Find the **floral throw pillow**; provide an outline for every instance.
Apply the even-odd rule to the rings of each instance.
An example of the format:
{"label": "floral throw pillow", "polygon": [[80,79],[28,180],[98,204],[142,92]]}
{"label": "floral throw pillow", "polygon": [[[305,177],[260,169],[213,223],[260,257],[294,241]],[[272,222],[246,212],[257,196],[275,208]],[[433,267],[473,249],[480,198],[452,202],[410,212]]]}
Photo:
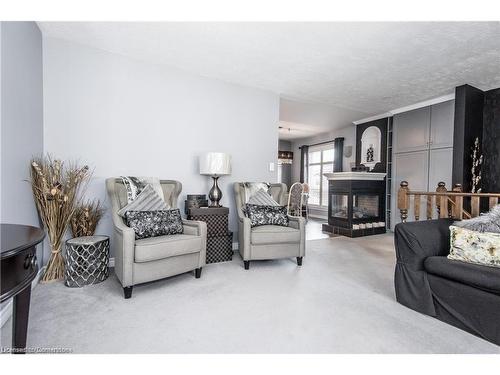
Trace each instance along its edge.
{"label": "floral throw pillow", "polygon": [[450,253],[447,257],[450,259],[483,265],[498,267],[500,267],[500,234],[496,233],[480,232],[475,231],[451,225],[450,228]]}
{"label": "floral throw pillow", "polygon": [[280,206],[268,206],[249,204],[245,204],[245,213],[250,220],[251,226],[252,227],[267,225],[289,226],[289,220],[286,207]]}
{"label": "floral throw pillow", "polygon": [[172,210],[148,211],[127,211],[125,214],[126,225],[130,227],[134,230],[136,239],[140,239],[166,235],[181,234],[183,233],[183,228],[181,215],[179,209],[170,209]]}

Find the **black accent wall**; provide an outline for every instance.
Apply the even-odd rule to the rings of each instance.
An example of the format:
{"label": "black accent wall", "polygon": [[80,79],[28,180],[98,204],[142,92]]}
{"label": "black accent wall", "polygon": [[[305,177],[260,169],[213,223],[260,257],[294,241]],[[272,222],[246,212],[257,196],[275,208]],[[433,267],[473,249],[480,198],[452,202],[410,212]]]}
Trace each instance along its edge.
{"label": "black accent wall", "polygon": [[386,173],[387,159],[387,131],[388,117],[360,124],[356,126],[356,165],[360,165],[361,157],[361,138],[363,133],[367,128],[371,126],[375,126],[379,128],[381,132],[381,162],[376,164],[371,172]]}
{"label": "black accent wall", "polygon": [[482,184],[482,192],[500,192],[500,88],[484,92],[483,125],[483,149]]}
{"label": "black accent wall", "polygon": [[462,184],[464,192],[471,192],[471,181],[472,175],[471,171],[472,159],[471,154],[474,143],[476,137],[478,137],[481,145],[483,133],[483,112],[484,92],[481,90],[469,85],[464,85],[456,88],[455,93],[455,110],[453,150],[453,162],[452,181],[453,185],[458,183]]}
{"label": "black accent wall", "polygon": [[483,156],[481,192],[500,192],[500,88],[491,90],[485,92],[470,85],[456,87],[455,106],[454,140],[453,163],[453,173],[452,178],[453,184],[460,183],[463,187],[463,191],[471,192],[471,183],[472,149],[477,136],[480,141],[480,151]]}

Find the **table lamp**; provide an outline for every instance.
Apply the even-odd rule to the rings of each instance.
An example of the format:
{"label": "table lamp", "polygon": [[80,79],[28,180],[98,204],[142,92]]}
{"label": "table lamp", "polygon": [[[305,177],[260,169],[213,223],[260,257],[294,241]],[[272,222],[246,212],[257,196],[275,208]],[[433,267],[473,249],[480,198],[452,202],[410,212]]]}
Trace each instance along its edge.
{"label": "table lamp", "polygon": [[200,156],[199,160],[200,168],[200,175],[210,175],[213,179],[213,185],[209,193],[209,198],[211,202],[210,207],[222,207],[219,203],[222,197],[222,192],[218,185],[218,178],[223,175],[229,175],[231,172],[231,157],[229,154],[217,152],[209,152]]}

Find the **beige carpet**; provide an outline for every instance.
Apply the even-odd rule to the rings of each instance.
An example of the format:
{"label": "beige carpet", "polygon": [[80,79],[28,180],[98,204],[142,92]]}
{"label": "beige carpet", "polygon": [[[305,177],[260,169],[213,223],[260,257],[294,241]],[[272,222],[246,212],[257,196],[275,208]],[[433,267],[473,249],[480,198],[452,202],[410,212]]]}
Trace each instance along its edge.
{"label": "beige carpet", "polygon": [[[499,347],[439,321],[408,309],[395,302],[393,289],[394,253],[391,234],[354,239],[339,237],[308,241],[304,265],[298,268],[293,260],[252,262],[250,271],[245,271],[237,254],[232,262],[205,266],[201,279],[195,279],[192,274],[186,274],[135,288],[132,299],[124,301],[121,288],[114,276],[101,284],[80,289],[69,289],[61,283],[38,286],[33,293],[28,342],[30,347],[58,347],[69,348],[78,353],[500,353]],[[10,339],[9,322],[1,329],[4,342]]]}

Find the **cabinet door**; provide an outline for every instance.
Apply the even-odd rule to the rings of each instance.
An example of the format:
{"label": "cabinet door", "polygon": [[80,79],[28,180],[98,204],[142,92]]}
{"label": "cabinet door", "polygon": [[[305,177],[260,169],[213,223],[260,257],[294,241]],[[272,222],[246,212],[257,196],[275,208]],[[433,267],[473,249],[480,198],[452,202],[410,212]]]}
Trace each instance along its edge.
{"label": "cabinet door", "polygon": [[[448,190],[452,190],[452,170],[453,148],[445,148],[443,149],[439,149],[431,150],[429,158],[429,186],[428,191],[435,191],[437,187],[439,182],[445,182],[446,187]],[[434,204],[433,211],[433,218],[438,218],[437,211]]]}
{"label": "cabinet door", "polygon": [[436,148],[453,147],[454,119],[454,99],[446,102],[441,103],[431,106],[430,144],[430,149]]}
{"label": "cabinet door", "polygon": [[[397,196],[401,181],[407,181],[410,190],[419,191],[427,191],[428,173],[428,159],[429,151],[422,151],[398,154],[393,155],[394,159],[393,167],[394,167],[392,188],[391,221],[391,230],[397,223],[401,222],[400,217],[400,212],[397,206]],[[407,221],[414,221],[414,205],[413,200],[411,198]],[[421,197],[420,219],[425,219],[425,205],[424,198]]]}
{"label": "cabinet door", "polygon": [[417,151],[423,150],[428,148],[430,127],[430,106],[394,115],[393,136],[393,147],[394,153]]}

